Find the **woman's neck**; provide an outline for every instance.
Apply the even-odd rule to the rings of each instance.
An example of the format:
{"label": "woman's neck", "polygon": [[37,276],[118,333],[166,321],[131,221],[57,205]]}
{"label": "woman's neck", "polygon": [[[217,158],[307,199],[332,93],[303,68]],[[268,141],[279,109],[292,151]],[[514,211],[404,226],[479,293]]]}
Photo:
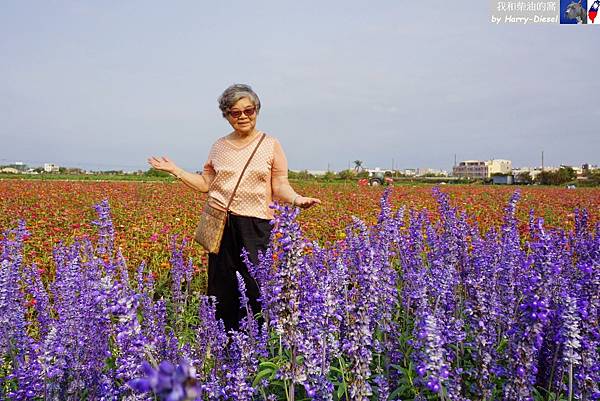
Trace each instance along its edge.
{"label": "woman's neck", "polygon": [[258,133],[258,130],[255,129],[249,132],[233,131],[231,134],[231,139],[241,141],[248,140],[255,137]]}

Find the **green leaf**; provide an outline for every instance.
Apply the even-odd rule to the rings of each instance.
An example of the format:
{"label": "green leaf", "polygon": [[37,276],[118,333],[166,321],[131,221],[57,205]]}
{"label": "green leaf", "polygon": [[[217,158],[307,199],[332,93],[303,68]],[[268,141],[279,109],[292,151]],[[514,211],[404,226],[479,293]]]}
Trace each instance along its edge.
{"label": "green leaf", "polygon": [[389,396],[388,399],[392,400],[397,399],[400,395],[405,393],[406,391],[410,389],[410,386],[406,384],[404,384],[394,390]]}
{"label": "green leaf", "polygon": [[252,386],[255,387],[259,384],[261,380],[267,376],[270,376],[273,372],[274,374],[274,370],[270,368],[265,368],[267,369],[260,370],[256,376],[253,382]]}
{"label": "green leaf", "polygon": [[343,375],[343,371],[341,369],[334,366],[331,366],[329,370],[340,374],[341,375]]}
{"label": "green leaf", "polygon": [[259,370],[262,370],[268,368],[275,370],[278,370],[279,367],[274,363],[270,361],[264,361],[259,364]]}
{"label": "green leaf", "polygon": [[337,395],[338,400],[341,399],[342,396],[346,390],[346,385],[345,383],[341,383],[339,387],[338,386]]}

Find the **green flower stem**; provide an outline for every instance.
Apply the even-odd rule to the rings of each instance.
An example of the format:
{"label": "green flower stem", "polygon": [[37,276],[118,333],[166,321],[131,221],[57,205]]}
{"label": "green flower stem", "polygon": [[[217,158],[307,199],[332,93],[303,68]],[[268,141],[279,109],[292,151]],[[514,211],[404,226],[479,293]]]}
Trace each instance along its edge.
{"label": "green flower stem", "polygon": [[568,376],[569,388],[568,401],[572,401],[573,393],[573,364],[572,361],[569,365],[569,378]]}

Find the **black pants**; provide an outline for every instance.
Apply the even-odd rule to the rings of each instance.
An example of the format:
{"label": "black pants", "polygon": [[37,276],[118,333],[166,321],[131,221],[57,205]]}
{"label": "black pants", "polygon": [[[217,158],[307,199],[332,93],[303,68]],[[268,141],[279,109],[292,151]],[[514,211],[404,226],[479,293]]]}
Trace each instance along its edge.
{"label": "black pants", "polygon": [[249,303],[254,314],[260,312],[261,308],[257,299],[259,295],[259,289],[257,283],[250,275],[246,266],[241,257],[242,249],[247,249],[250,261],[256,265],[258,261],[258,251],[265,251],[269,245],[271,226],[268,220],[253,217],[234,215],[230,213],[226,224],[220,249],[218,254],[209,253],[208,280],[207,295],[216,297],[217,301],[216,309],[217,319],[223,319],[227,331],[239,328],[239,321],[246,315],[246,311],[240,308],[238,284],[236,271],[240,273],[244,280],[246,288],[246,294],[249,299]]}

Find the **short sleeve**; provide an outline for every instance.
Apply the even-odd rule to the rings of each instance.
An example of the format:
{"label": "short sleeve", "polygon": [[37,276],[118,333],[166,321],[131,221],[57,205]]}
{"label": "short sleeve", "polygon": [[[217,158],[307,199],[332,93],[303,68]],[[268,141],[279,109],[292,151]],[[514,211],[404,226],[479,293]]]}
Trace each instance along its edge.
{"label": "short sleeve", "polygon": [[275,140],[274,147],[273,161],[271,173],[273,177],[282,176],[288,176],[288,165],[286,157],[281,145],[278,140]]}

